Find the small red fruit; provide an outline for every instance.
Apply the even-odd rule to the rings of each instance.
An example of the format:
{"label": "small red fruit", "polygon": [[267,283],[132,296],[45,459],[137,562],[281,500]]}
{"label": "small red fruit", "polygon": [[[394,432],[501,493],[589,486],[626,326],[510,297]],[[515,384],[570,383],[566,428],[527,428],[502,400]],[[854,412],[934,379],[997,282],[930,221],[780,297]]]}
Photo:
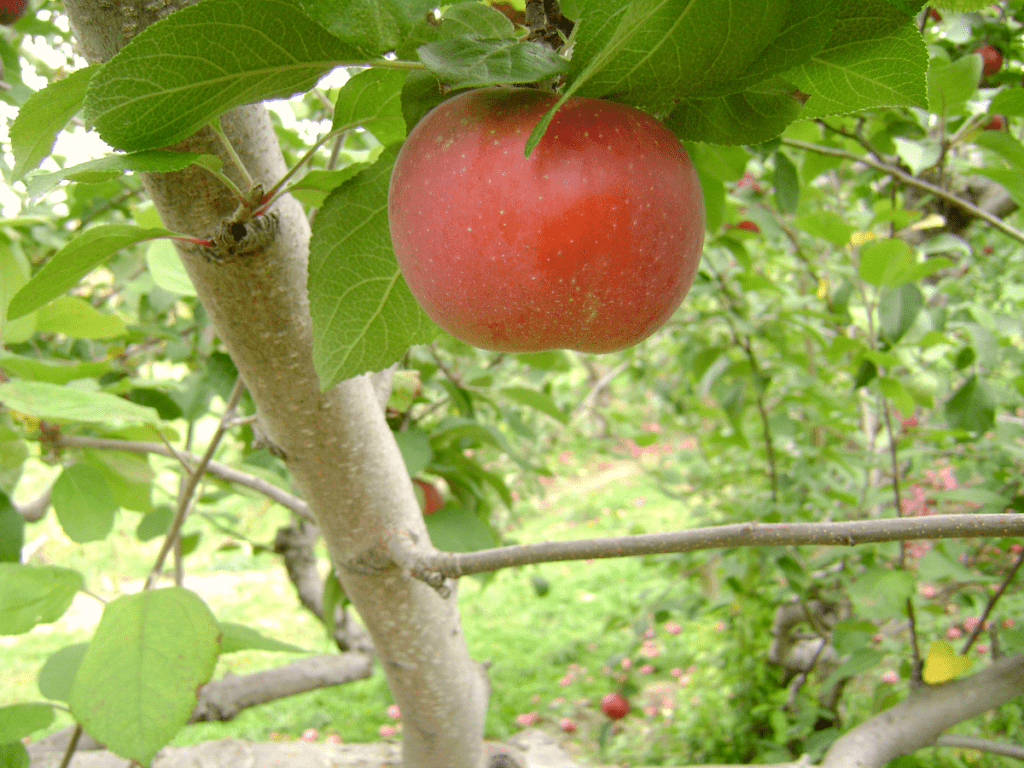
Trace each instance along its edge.
{"label": "small red fruit", "polygon": [[735,225],[736,228],[754,233],[759,234],[760,232],[759,226],[755,222],[748,220],[743,220]]}
{"label": "small red fruit", "polygon": [[986,45],[978,48],[976,51],[982,58],[983,64],[983,75],[990,75],[996,73],[1001,69],[1003,61],[1002,53],[998,49],[991,45]]}
{"label": "small red fruit", "polygon": [[10,25],[17,21],[24,13],[27,7],[27,0],[0,0],[0,24],[6,25]]}
{"label": "small red fruit", "polygon": [[695,278],[704,241],[704,202],[695,168],[677,138],[655,118],[635,108],[608,101],[576,97],[561,106],[529,158],[524,156],[525,143],[533,128],[559,98],[556,94],[528,88],[483,88],[452,97],[427,114],[413,129],[396,158],[389,189],[388,216],[394,252],[409,289],[429,316],[451,334],[475,346],[498,351],[523,352],[565,348],[596,353],[611,352],[637,344],[660,328],[678,307]]}
{"label": "small red fruit", "polygon": [[1006,118],[1002,115],[997,114],[992,116],[986,124],[982,126],[983,130],[1003,130],[1006,126]]}
{"label": "small red fruit", "polygon": [[563,717],[560,722],[560,727],[563,732],[571,734],[576,732],[577,728],[577,723],[572,719],[567,717]]}
{"label": "small red fruit", "polygon": [[617,720],[626,716],[630,710],[630,704],[623,695],[617,692],[612,692],[605,695],[601,700],[600,707],[606,716],[613,720]]}
{"label": "small red fruit", "polygon": [[412,482],[419,488],[422,493],[422,501],[421,506],[424,515],[428,515],[432,514],[442,507],[444,502],[439,490],[433,484],[415,477]]}
{"label": "small red fruit", "polygon": [[928,12],[928,16],[935,22],[941,22],[942,17],[939,11],[934,8],[929,8]]}

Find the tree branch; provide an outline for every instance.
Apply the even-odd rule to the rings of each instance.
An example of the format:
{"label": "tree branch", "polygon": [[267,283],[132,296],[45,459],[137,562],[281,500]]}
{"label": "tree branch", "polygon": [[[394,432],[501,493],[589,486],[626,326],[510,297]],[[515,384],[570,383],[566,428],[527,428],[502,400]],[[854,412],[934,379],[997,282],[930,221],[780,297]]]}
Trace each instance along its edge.
{"label": "tree branch", "polygon": [[879,161],[871,157],[860,155],[835,148],[792,139],[782,138],[783,144],[817,153],[846,159],[864,164],[901,181],[905,184],[923,190],[960,207],[975,217],[983,220],[1018,242],[1024,243],[1024,233],[1007,224],[997,217],[966,200],[940,187],[919,179],[894,166]]}
{"label": "tree branch", "polygon": [[1019,760],[1024,760],[1024,746],[999,742],[987,739],[958,735],[944,735],[935,740],[936,746],[940,746],[971,749],[1015,758]]}
{"label": "tree branch", "polygon": [[920,687],[912,691],[907,699],[847,732],[834,743],[820,764],[821,768],[880,768],[895,758],[935,744],[943,730],[1019,697],[1024,689],[1024,653],[998,660],[977,674],[941,685]]}
{"label": "tree branch", "polygon": [[729,547],[815,545],[853,545],[872,542],[902,541],[916,539],[967,538],[986,536],[1024,536],[1024,513],[938,515],[921,517],[811,523],[741,523],[662,533],[509,546],[467,553],[438,552],[426,556],[419,554],[421,568],[451,578],[509,567],[534,563],[684,552]]}
{"label": "tree branch", "polygon": [[[264,495],[304,519],[313,523],[314,519],[304,500],[263,479],[221,463],[211,460],[207,464],[205,469],[206,473],[222,480],[247,487]],[[198,464],[201,457],[191,454],[173,450],[159,442],[133,441],[61,434],[53,442],[53,446],[61,448],[79,448],[122,451],[134,453],[152,453],[175,459],[182,459],[194,466]]]}

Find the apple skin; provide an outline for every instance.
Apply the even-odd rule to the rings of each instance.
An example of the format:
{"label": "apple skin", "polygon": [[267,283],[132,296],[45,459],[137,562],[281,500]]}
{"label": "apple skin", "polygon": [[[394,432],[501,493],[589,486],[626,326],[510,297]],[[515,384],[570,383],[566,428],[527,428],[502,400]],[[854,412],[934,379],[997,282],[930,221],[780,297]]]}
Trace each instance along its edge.
{"label": "apple skin", "polygon": [[996,47],[989,45],[978,47],[976,51],[982,57],[983,65],[983,75],[990,75],[997,72],[1001,69],[1003,61],[1002,53]]}
{"label": "apple skin", "polygon": [[529,158],[524,157],[525,142],[534,126],[558,98],[555,94],[527,88],[488,88],[462,93],[440,104],[415,126],[398,154],[390,181],[388,211],[393,248],[408,286],[427,314],[449,333],[477,347],[510,353],[565,348],[602,354],[635,345],[661,327],[678,307],[696,276],[704,240],[704,205],[695,168],[676,137],[656,119],[634,108],[602,100],[572,97],[560,108]]}
{"label": "apple skin", "polygon": [[10,25],[14,23],[24,14],[27,7],[27,0],[0,0],[0,24],[5,25]]}
{"label": "apple skin", "polygon": [[628,700],[618,692],[612,692],[605,695],[600,702],[600,707],[603,713],[612,720],[617,720],[626,716],[630,710],[630,706]]}

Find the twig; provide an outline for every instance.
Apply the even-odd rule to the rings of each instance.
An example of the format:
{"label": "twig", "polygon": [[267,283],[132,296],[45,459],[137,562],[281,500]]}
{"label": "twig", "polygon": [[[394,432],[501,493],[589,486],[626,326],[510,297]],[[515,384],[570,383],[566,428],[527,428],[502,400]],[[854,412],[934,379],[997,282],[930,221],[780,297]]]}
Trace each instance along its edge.
{"label": "twig", "polygon": [[983,630],[988,617],[990,615],[996,604],[1014,578],[1024,562],[1024,551],[1017,556],[1016,561],[998,588],[990,597],[977,625],[965,642],[961,655],[966,654]]}
{"label": "twig", "polygon": [[936,741],[936,746],[963,748],[971,749],[1015,758],[1019,760],[1024,760],[1024,746],[994,741],[975,737],[958,735],[942,735]]}
{"label": "twig", "polygon": [[76,723],[72,734],[60,764],[59,768],[68,768],[75,752],[80,738],[83,732],[82,724]]}
{"label": "twig", "polygon": [[1024,513],[960,514],[904,518],[808,523],[738,523],[662,533],[570,541],[559,541],[503,547],[467,553],[434,552],[419,555],[423,566],[446,577],[457,577],[509,567],[536,563],[674,553],[731,547],[816,545],[836,545],[851,546],[864,543],[928,539],[1024,535]]}
{"label": "twig", "polygon": [[216,430],[205,452],[188,476],[180,491],[178,505],[175,515],[146,583],[146,589],[150,589],[163,570],[163,565],[167,555],[178,540],[181,528],[193,503],[195,491],[203,477],[207,467],[226,432],[226,425],[233,417],[235,408],[245,386],[240,376],[236,381]]}
{"label": "twig", "polygon": [[859,155],[839,149],[815,144],[794,139],[782,138],[782,144],[818,153],[860,162],[901,181],[906,184],[928,192],[960,207],[972,215],[985,221],[997,229],[1019,242],[1024,243],[1024,233],[1007,224],[1000,219],[966,200],[940,187],[919,179],[899,169],[868,156]]}
{"label": "twig", "polygon": [[[316,522],[305,501],[263,479],[211,459],[205,467],[206,473],[225,481],[247,487],[262,494],[306,520]],[[200,457],[182,452],[156,442],[134,441],[60,434],[53,443],[55,447],[124,451],[134,453],[151,453],[178,460],[191,472],[190,462],[193,466],[199,461]]]}

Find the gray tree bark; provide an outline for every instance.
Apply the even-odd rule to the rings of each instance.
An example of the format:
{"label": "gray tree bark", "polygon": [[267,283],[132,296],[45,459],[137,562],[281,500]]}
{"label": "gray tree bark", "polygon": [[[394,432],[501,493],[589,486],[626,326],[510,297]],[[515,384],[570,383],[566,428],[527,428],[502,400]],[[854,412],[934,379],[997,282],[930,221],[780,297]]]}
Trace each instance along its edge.
{"label": "gray tree bark", "polygon": [[[480,768],[483,762],[483,722],[489,690],[479,666],[470,659],[460,625],[454,589],[445,597],[395,566],[387,548],[396,535],[429,548],[429,541],[412,486],[369,376],[355,377],[321,394],[312,361],[311,326],[306,290],[309,226],[299,202],[287,196],[273,206],[277,224],[270,239],[255,239],[250,250],[219,262],[209,260],[201,247],[179,246],[179,252],[202,303],[256,403],[263,431],[284,456],[291,475],[321,527],[342,586],[367,626],[404,723],[402,758],[405,768]],[[177,173],[145,175],[143,180],[167,229],[202,237],[212,237],[237,207],[237,200],[217,180],[195,167]],[[82,54],[92,63],[109,60],[136,32],[186,3],[144,0],[66,0],[65,7]],[[262,105],[250,105],[224,115],[222,127],[253,180],[269,189],[287,170],[268,116]],[[226,172],[244,191],[245,183],[215,134],[206,128],[171,149],[219,155]]]}

